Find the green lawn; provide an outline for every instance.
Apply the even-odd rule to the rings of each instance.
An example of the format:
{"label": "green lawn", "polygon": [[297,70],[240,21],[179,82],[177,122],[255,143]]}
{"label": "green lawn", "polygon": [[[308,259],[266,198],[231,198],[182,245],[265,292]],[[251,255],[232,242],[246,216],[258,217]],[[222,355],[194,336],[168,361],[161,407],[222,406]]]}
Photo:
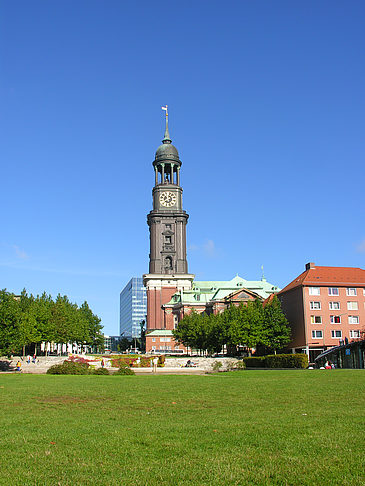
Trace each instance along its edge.
{"label": "green lawn", "polygon": [[0,375],[1,424],[0,433],[1,457],[0,486],[30,485],[207,485],[299,485],[324,486],[365,485],[364,448],[365,372],[361,370],[317,370],[269,371],[259,370],[200,376],[63,376],[41,375]]}

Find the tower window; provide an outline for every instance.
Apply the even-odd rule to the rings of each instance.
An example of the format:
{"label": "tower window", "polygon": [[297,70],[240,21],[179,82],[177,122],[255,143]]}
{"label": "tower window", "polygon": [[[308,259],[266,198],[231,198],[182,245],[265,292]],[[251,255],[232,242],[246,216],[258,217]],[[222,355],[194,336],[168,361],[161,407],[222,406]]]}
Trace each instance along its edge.
{"label": "tower window", "polygon": [[172,258],[171,256],[167,256],[165,259],[165,264],[164,266],[166,270],[171,270],[173,268],[172,263]]}
{"label": "tower window", "polygon": [[165,236],[165,244],[171,244],[172,242],[172,237],[170,236]]}
{"label": "tower window", "polygon": [[167,224],[165,225],[166,229],[171,229],[171,224]]}

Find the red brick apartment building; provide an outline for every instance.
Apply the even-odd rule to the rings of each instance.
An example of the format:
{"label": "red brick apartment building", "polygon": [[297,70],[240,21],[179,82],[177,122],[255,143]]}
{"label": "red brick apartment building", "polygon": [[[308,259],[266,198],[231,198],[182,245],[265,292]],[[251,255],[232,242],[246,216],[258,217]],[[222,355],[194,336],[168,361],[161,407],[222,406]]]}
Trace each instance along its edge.
{"label": "red brick apartment building", "polygon": [[305,271],[278,293],[282,308],[292,328],[292,342],[288,345],[294,352],[306,352],[309,356],[309,360],[313,361],[318,354],[327,349],[338,345],[340,341],[348,340],[349,342],[360,339],[364,335],[365,327],[365,270],[359,268],[343,267],[331,267],[317,266],[313,263],[307,263]]}

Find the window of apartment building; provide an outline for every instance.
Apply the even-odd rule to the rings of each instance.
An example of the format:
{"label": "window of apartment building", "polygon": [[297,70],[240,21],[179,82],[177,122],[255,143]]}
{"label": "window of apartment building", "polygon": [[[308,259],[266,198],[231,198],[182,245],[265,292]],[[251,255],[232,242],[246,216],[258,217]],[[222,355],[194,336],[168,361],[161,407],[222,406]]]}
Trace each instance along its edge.
{"label": "window of apartment building", "polygon": [[359,324],[359,316],[350,316],[349,314],[348,319],[348,323],[351,324]]}
{"label": "window of apartment building", "polygon": [[311,323],[314,324],[322,324],[322,316],[311,316]]}
{"label": "window of apartment building", "polygon": [[334,338],[342,338],[342,331],[340,330],[331,330],[331,337]]}
{"label": "window of apartment building", "polygon": [[331,324],[337,324],[341,323],[341,316],[337,315],[330,315],[330,320]]}
{"label": "window of apartment building", "polygon": [[339,295],[339,289],[335,287],[329,287],[328,290],[328,295],[337,295],[335,296]]}
{"label": "window of apartment building", "polygon": [[169,337],[161,337],[160,340],[160,342],[170,342],[171,340],[171,338]]}
{"label": "window of apartment building", "polygon": [[350,330],[350,338],[358,338],[362,337],[360,335],[360,330]]}
{"label": "window of apartment building", "polygon": [[346,295],[349,296],[356,296],[357,294],[357,289],[355,288],[347,288],[346,291]]}
{"label": "window of apartment building", "polygon": [[335,301],[331,301],[330,303],[329,301],[329,309],[332,310],[339,310],[340,308],[340,302]]}
{"label": "window of apartment building", "polygon": [[320,295],[320,287],[309,287],[309,295]]}
{"label": "window of apartment building", "polygon": [[323,334],[322,330],[313,330],[312,333],[312,338],[322,338],[323,336]]}
{"label": "window of apartment building", "polygon": [[156,346],[152,346],[152,350],[156,350]]}
{"label": "window of apartment building", "polygon": [[313,310],[320,310],[321,308],[321,302],[317,301],[311,301],[310,304],[310,309]]}
{"label": "window of apartment building", "polygon": [[156,338],[152,338],[152,342],[156,342]]}
{"label": "window of apartment building", "polygon": [[352,302],[347,302],[347,309],[350,310],[358,310],[358,302],[354,301]]}

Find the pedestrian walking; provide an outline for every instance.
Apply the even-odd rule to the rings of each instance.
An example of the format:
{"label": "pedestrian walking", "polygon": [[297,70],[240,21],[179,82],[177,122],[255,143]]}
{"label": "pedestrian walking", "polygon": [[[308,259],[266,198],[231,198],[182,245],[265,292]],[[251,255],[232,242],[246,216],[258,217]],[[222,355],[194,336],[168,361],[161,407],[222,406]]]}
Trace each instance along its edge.
{"label": "pedestrian walking", "polygon": [[29,366],[31,359],[30,355],[29,354],[27,357],[27,363]]}
{"label": "pedestrian walking", "polygon": [[18,360],[16,366],[16,371],[21,372],[21,362],[22,361]]}

